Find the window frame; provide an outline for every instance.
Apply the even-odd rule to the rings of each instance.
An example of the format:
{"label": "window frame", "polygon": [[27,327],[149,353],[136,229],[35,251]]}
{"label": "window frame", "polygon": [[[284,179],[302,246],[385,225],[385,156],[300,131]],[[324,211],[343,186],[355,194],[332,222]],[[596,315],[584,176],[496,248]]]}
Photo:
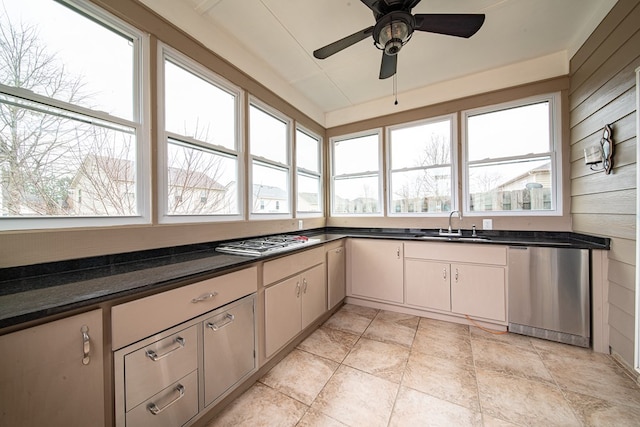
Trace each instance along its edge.
{"label": "window frame", "polygon": [[[244,138],[243,131],[244,91],[238,87],[176,49],[162,42],[158,42],[157,69],[158,130],[158,146],[157,169],[158,181],[157,200],[159,223],[187,223],[206,222],[239,221],[244,218],[244,199],[243,195],[244,181]],[[235,157],[237,164],[236,194],[237,206],[237,214],[179,214],[171,215],[167,213],[169,197],[168,180],[168,150],[169,138],[185,146],[205,150],[211,153],[225,157]],[[236,97],[235,113],[236,121],[234,126],[236,134],[235,150],[198,140],[166,130],[164,105],[165,101],[165,74],[164,67],[166,60],[220,89]]]}
{"label": "window frame", "polygon": [[[562,185],[563,179],[562,156],[562,123],[561,92],[554,92],[476,108],[461,111],[462,160],[463,200],[463,215],[476,217],[485,216],[497,217],[550,216],[563,216],[563,190]],[[521,210],[499,211],[470,211],[469,166],[494,163],[499,160],[522,160],[539,158],[544,156],[550,158],[552,196],[551,201],[553,208],[549,210]],[[469,117],[476,115],[489,113],[542,103],[549,102],[549,151],[544,153],[534,153],[481,160],[469,162],[468,157],[468,139],[467,122]]]}
{"label": "window frame", "polygon": [[[330,207],[330,211],[329,215],[333,217],[385,217],[385,206],[384,189],[385,187],[383,169],[384,171],[383,142],[383,127],[373,129],[342,135],[330,138]],[[379,206],[379,212],[369,213],[349,213],[335,212],[335,185],[336,179],[373,176],[374,172],[378,176],[378,184],[377,194]],[[378,171],[364,171],[357,173],[353,173],[336,175],[335,170],[335,146],[336,142],[359,138],[373,135],[377,135],[378,141]]]}
{"label": "window frame", "polygon": [[[323,146],[323,138],[300,124],[296,124],[294,132],[296,134],[294,152],[296,160],[295,169],[296,217],[304,218],[323,217],[324,215],[324,190],[325,186],[323,180],[324,176],[323,172],[324,168],[323,155],[324,151]],[[299,190],[298,184],[300,175],[319,179],[320,185],[318,196],[319,211],[308,212],[300,211],[298,202],[297,202]],[[318,144],[318,172],[311,171],[307,169],[298,166],[297,162],[298,150],[298,144],[297,131],[305,134],[309,137],[316,140]]]}
{"label": "window frame", "polygon": [[[455,113],[445,115],[427,118],[415,121],[398,124],[386,128],[386,159],[387,191],[387,217],[448,217],[451,211],[458,210],[458,147],[457,114]],[[392,131],[397,130],[425,125],[444,121],[450,120],[450,146],[451,160],[450,164],[451,180],[451,210],[438,212],[414,212],[398,213],[394,212],[392,187],[393,189],[393,172],[399,172],[442,168],[443,166],[418,167],[397,169],[392,169],[392,140],[391,135]]]}
{"label": "window frame", "polygon": [[[248,182],[247,186],[248,216],[250,220],[284,219],[293,218],[293,197],[292,186],[294,169],[292,160],[293,158],[293,148],[294,132],[293,119],[287,116],[283,113],[253,95],[249,95],[249,100],[247,108],[247,117],[246,119],[248,132],[247,139],[247,177]],[[286,164],[260,156],[253,155],[251,151],[251,146],[252,142],[250,137],[251,131],[251,107],[255,107],[264,113],[272,116],[276,119],[285,123],[286,127]],[[254,196],[253,181],[253,168],[254,164],[279,170],[286,171],[287,212],[277,213],[272,212],[266,213],[258,212],[253,211]],[[279,209],[283,207],[280,203]]]}
{"label": "window frame", "polygon": [[124,127],[133,128],[135,137],[136,215],[110,216],[0,217],[0,222],[5,230],[20,230],[93,228],[115,226],[151,224],[151,186],[149,178],[151,169],[150,152],[150,126],[151,110],[149,76],[150,50],[149,36],[140,30],[112,14],[86,0],[56,0],[64,7],[77,14],[120,35],[131,38],[133,46],[132,106],[133,118],[130,120],[110,114],[100,110],[96,110],[37,94],[28,90],[11,87],[0,84],[0,92],[23,101],[27,104],[36,104],[36,111],[50,109],[57,110],[64,116],[85,119],[91,123],[93,118],[97,123],[112,124],[113,128]]}

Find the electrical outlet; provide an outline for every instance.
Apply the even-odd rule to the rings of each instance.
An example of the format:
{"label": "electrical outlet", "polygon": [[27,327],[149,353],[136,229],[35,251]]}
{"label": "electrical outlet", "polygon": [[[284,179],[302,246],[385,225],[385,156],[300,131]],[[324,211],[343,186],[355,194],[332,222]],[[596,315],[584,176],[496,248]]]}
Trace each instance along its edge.
{"label": "electrical outlet", "polygon": [[482,226],[483,230],[493,230],[492,219],[483,219],[482,222]]}
{"label": "electrical outlet", "polygon": [[303,224],[303,220],[299,220],[298,223],[298,229],[301,230],[302,230],[304,226]]}

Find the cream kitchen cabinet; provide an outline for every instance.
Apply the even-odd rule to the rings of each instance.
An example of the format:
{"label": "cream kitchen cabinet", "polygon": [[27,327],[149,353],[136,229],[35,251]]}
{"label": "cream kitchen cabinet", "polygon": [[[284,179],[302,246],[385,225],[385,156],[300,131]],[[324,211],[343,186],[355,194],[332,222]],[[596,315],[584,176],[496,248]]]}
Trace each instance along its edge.
{"label": "cream kitchen cabinet", "polygon": [[270,357],[326,311],[327,307],[327,289],[323,247],[314,249],[274,260],[265,262],[263,273],[267,286],[264,292],[265,304],[265,356]]}
{"label": "cream kitchen cabinet", "polygon": [[406,300],[407,304],[432,309],[447,311],[451,311],[451,285],[450,281],[451,271],[450,264],[435,261],[431,261],[420,259],[405,259],[405,284]]}
{"label": "cream kitchen cabinet", "polygon": [[451,311],[458,314],[504,322],[506,321],[506,271],[504,267],[466,264],[451,264]]}
{"label": "cream kitchen cabinet", "polygon": [[59,320],[0,336],[0,426],[100,426],[105,424],[103,350],[103,328],[102,310],[98,309]]}
{"label": "cream kitchen cabinet", "polygon": [[114,360],[115,422],[117,427],[160,426],[180,426],[194,423],[208,408],[233,390],[236,386],[257,370],[256,353],[255,303],[258,284],[256,265],[247,268],[114,306],[111,312]]}
{"label": "cream kitchen cabinet", "polygon": [[403,242],[395,240],[357,239],[348,240],[349,267],[348,274],[349,296],[360,297],[396,303],[404,303],[403,278]]}
{"label": "cream kitchen cabinet", "polygon": [[328,310],[334,307],[344,299],[346,295],[346,263],[345,250],[342,241],[338,242],[339,246],[327,245],[326,259],[327,269],[328,306]]}
{"label": "cream kitchen cabinet", "polygon": [[405,246],[405,271],[406,305],[415,306],[495,321],[502,323],[506,321],[506,248],[501,246],[454,244],[407,242]]}

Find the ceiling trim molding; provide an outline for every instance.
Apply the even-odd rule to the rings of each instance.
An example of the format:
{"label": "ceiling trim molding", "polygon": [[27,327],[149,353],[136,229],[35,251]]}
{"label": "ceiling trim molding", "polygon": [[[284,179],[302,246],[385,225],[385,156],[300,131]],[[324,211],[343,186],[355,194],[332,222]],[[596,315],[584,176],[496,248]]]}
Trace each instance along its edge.
{"label": "ceiling trim molding", "polygon": [[518,63],[481,72],[398,94],[398,105],[394,105],[395,98],[391,92],[388,97],[382,98],[355,106],[326,113],[323,126],[330,128],[359,121],[387,115],[474,95],[566,75],[569,73],[569,60],[567,51],[561,51],[552,54]]}

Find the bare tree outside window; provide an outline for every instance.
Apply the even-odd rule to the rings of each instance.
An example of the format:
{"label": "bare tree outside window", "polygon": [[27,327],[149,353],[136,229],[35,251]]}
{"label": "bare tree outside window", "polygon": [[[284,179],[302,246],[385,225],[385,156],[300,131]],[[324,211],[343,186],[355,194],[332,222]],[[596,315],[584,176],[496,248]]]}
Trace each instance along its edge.
{"label": "bare tree outside window", "polygon": [[412,214],[445,212],[451,210],[452,174],[451,133],[451,121],[447,119],[396,128],[390,130],[391,169],[390,173],[391,185],[391,198],[389,210],[391,214]]}
{"label": "bare tree outside window", "polygon": [[[24,22],[15,3],[12,15],[3,2],[0,27],[0,214],[5,217],[78,217],[129,216],[137,214],[136,159],[136,130],[120,121],[109,121],[109,116],[102,112],[91,117],[95,103],[100,94],[93,92],[86,76],[72,72],[65,61],[40,33],[38,25]],[[131,53],[133,49],[129,40],[121,41],[123,37],[61,5],[50,3],[61,16],[83,20],[103,38],[113,40]],[[83,56],[76,51],[78,59]]]}
{"label": "bare tree outside window", "polygon": [[[3,214],[14,216],[27,214],[42,215],[64,215],[67,207],[65,203],[72,175],[61,160],[68,154],[70,145],[77,136],[77,131],[63,118],[53,115],[41,113],[12,103],[12,98],[4,95],[0,104],[0,163],[2,184]],[[82,92],[82,79],[64,73],[64,69],[46,49],[39,39],[36,27],[20,23],[16,24],[9,21],[7,16],[3,15],[0,27],[0,82],[5,85],[36,92],[44,92],[72,103],[81,103],[86,96]]]}

